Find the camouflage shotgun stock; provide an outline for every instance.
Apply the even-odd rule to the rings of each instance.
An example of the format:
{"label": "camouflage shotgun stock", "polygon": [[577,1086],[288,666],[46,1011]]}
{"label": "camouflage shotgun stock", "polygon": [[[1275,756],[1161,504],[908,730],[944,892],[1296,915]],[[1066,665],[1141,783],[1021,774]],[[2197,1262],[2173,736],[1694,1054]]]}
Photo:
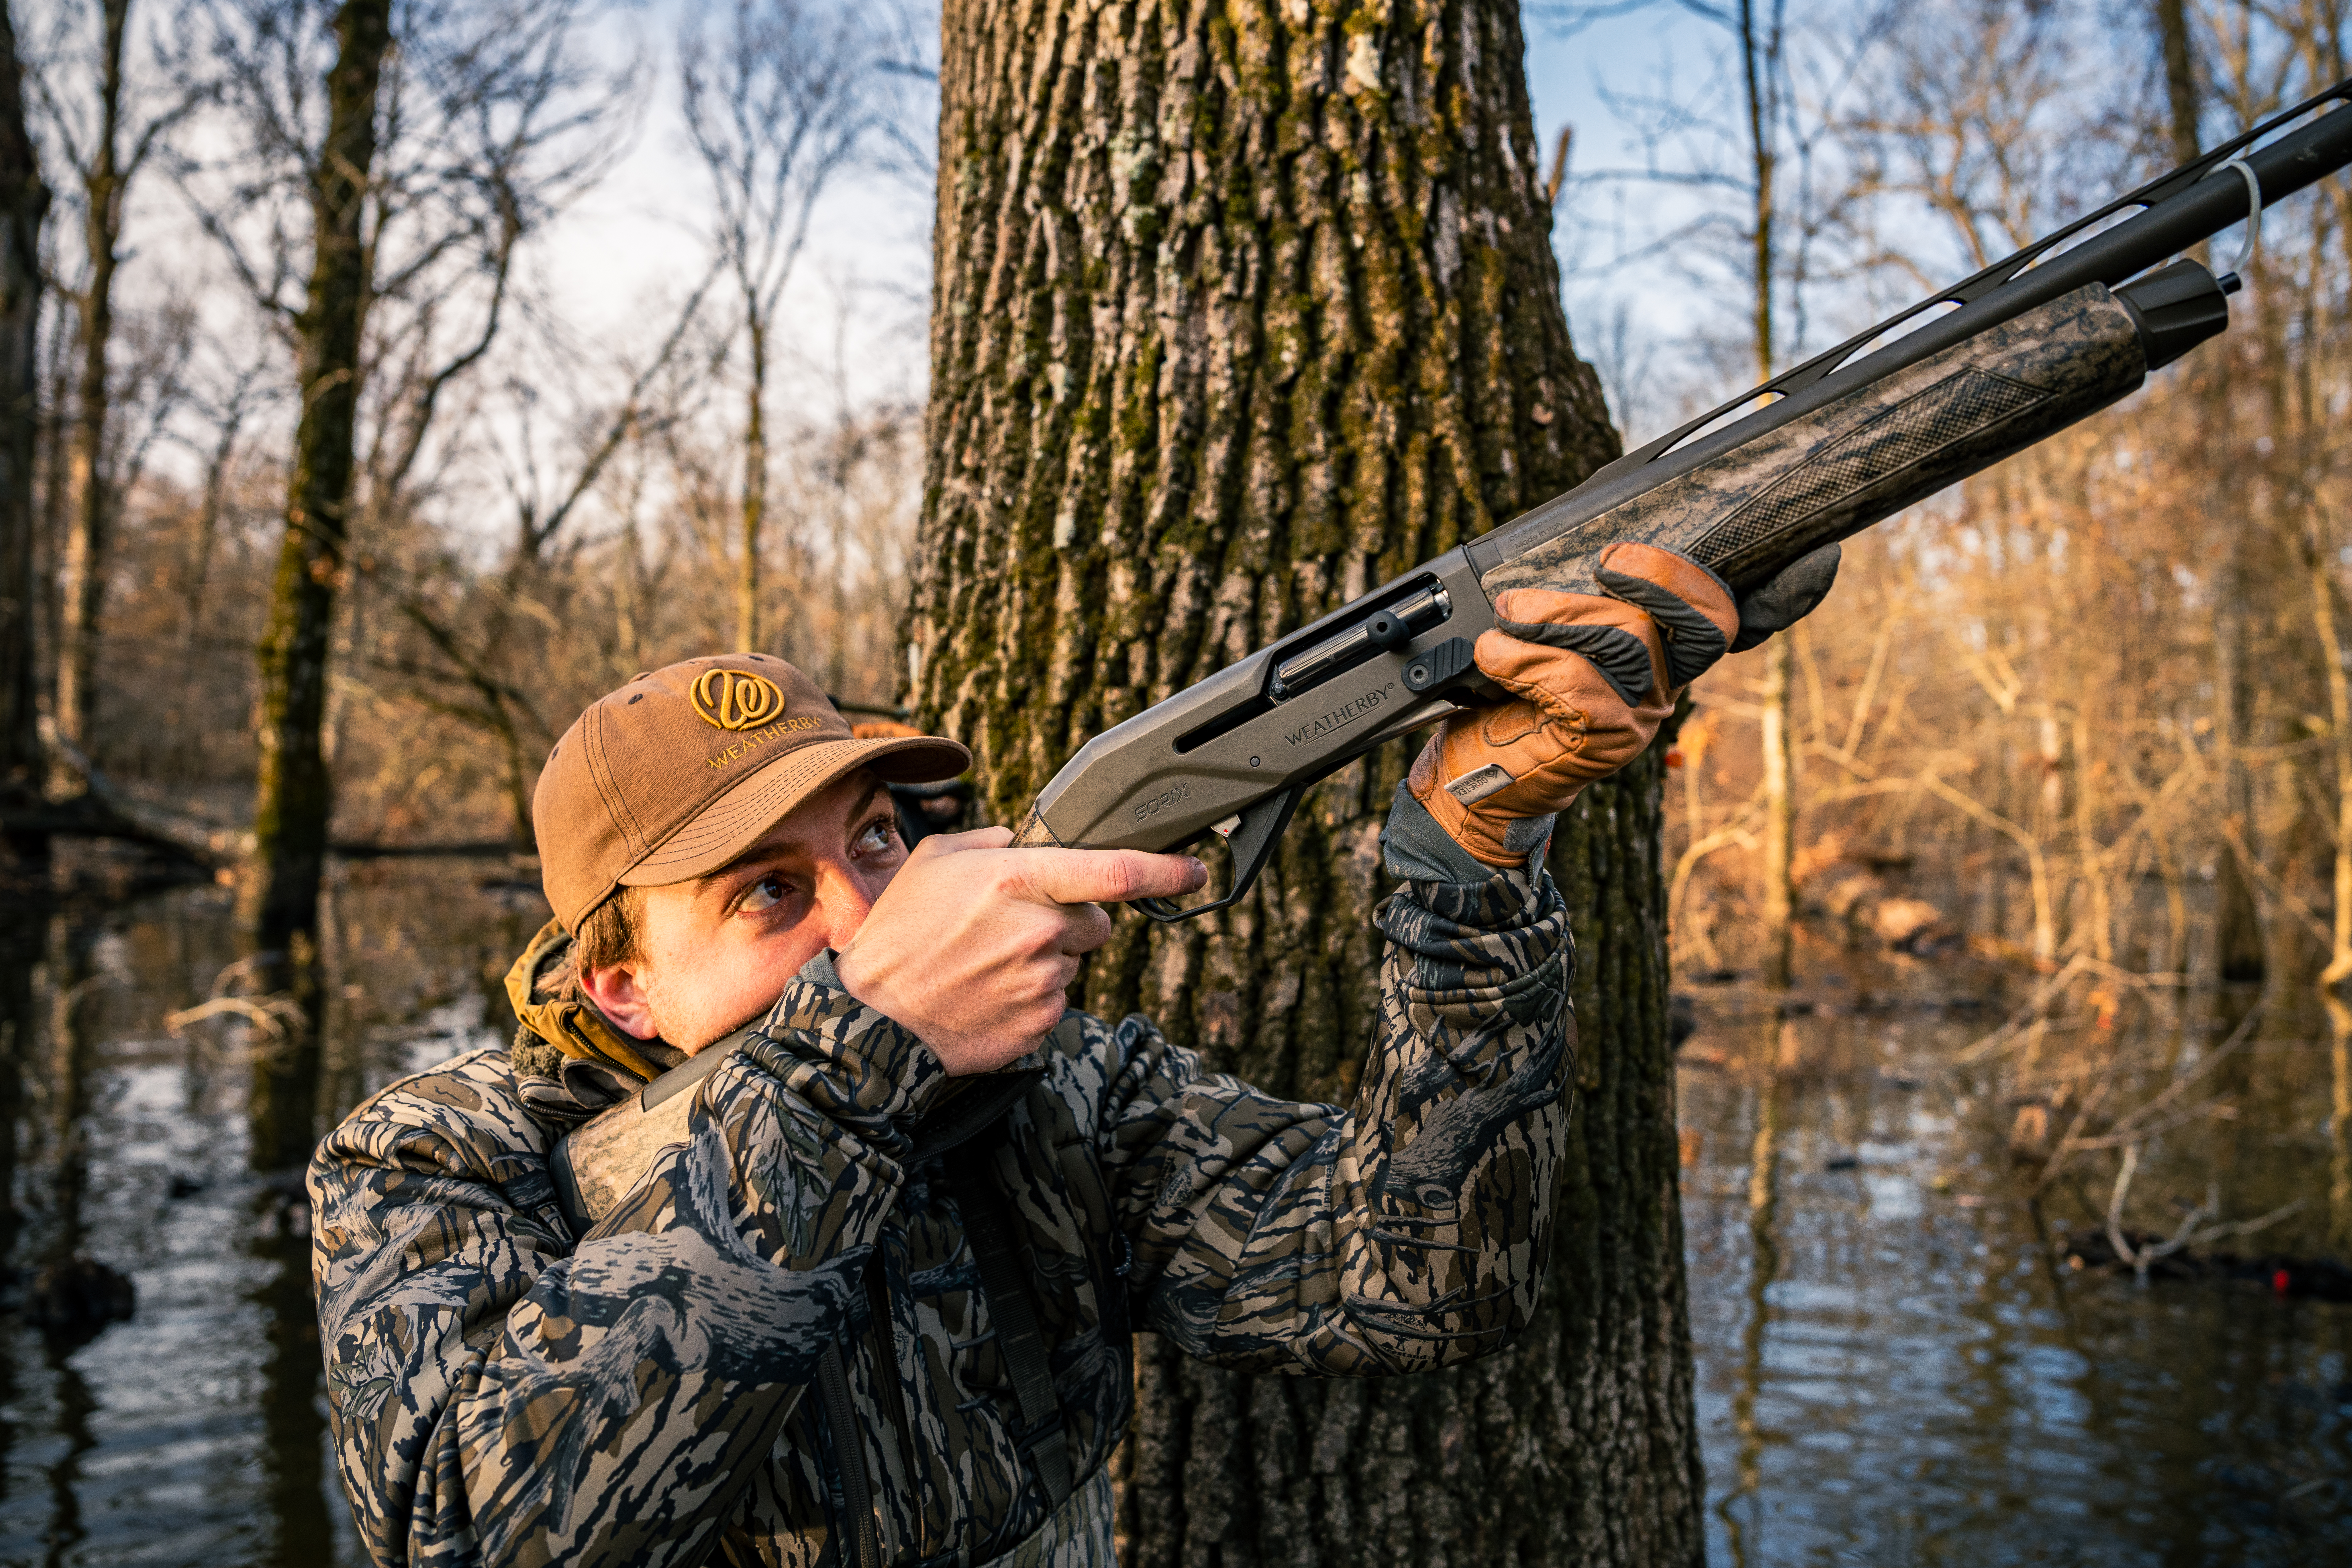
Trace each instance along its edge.
{"label": "camouflage shotgun stock", "polygon": [[[1513,586],[1597,592],[1591,563],[1607,544],[1641,540],[1694,556],[1744,595],[1820,546],[1843,539],[2109,405],[2140,387],[2147,374],[2224,330],[2238,279],[2175,256],[2250,214],[2255,189],[2268,205],[2352,163],[2350,79],[1604,468],[1578,488],[1357,599],[1341,609],[1094,738],[1047,784],[1015,832],[1016,844],[1173,850],[1222,838],[1234,862],[1223,891],[1182,908],[1164,900],[1138,900],[1154,920],[1181,920],[1224,906],[1247,892],[1308,787],[1382,742],[1494,696],[1471,662],[1475,637],[1493,624],[1492,597]],[[2250,154],[2244,150],[2306,114],[2312,120]],[[2097,226],[2134,207],[2142,210],[2100,233]]]}

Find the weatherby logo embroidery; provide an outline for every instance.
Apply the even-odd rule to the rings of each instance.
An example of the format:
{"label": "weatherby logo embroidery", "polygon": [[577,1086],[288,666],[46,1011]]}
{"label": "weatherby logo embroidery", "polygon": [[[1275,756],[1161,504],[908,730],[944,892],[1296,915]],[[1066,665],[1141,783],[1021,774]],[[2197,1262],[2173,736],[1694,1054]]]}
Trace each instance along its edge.
{"label": "weatherby logo embroidery", "polygon": [[1391,682],[1379,689],[1369,691],[1338,708],[1325,713],[1298,729],[1286,734],[1285,739],[1294,746],[1316,740],[1349,725],[1384,704],[1395,691],[1395,683]]}
{"label": "weatherby logo embroidery", "polygon": [[720,769],[791,732],[818,729],[821,721],[813,716],[781,718],[785,698],[775,683],[759,675],[730,668],[712,668],[697,678],[690,689],[691,703],[699,717],[719,729],[742,733],[742,740],[706,757],[708,766]]}
{"label": "weatherby logo embroidery", "polygon": [[767,678],[748,672],[724,668],[707,670],[693,682],[690,700],[698,715],[717,728],[735,731],[751,731],[775,719],[782,714],[785,702],[780,689]]}
{"label": "weatherby logo embroidery", "polygon": [[748,733],[740,741],[706,757],[708,766],[720,769],[791,732],[819,728],[819,721],[805,716],[781,720],[759,731]]}

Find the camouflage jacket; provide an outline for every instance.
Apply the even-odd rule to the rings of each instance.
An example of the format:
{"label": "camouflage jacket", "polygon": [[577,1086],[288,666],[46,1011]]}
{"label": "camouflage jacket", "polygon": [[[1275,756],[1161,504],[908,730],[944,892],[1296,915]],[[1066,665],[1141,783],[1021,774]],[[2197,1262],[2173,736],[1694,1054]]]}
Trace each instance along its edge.
{"label": "camouflage jacket", "polygon": [[383,1089],[326,1139],[311,1168],[316,1281],[339,1464],[365,1550],[379,1563],[821,1563],[841,1560],[841,1479],[812,1372],[827,1345],[842,1345],[885,1560],[901,1563],[1108,1561],[1108,1457],[1130,1415],[1129,1327],[1150,1328],[1215,1364],[1257,1372],[1361,1376],[1452,1365],[1501,1347],[1529,1316],[1542,1276],[1572,1075],[1566,911],[1543,874],[1496,873],[1481,883],[1408,882],[1376,916],[1388,942],[1376,1036],[1353,1108],[1286,1102],[1212,1072],[1139,1016],[1115,1025],[1073,1012],[1026,1064],[1044,1074],[986,1145],[1022,1249],[1078,1489],[1057,1514],[1022,1451],[1022,1422],[949,1180],[919,1144],[924,1120],[953,1089],[936,1057],[811,965],[698,1091],[689,1144],[667,1152],[628,1197],[575,1242],[517,1194],[543,1182],[551,1141],[593,1110],[499,1050],[480,1050]]}

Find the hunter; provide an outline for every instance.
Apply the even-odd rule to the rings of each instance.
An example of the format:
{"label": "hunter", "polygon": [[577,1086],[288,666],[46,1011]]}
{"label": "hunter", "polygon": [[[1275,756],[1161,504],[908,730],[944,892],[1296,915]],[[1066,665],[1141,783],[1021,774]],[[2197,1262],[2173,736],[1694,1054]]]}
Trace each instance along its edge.
{"label": "hunter", "polygon": [[[1002,827],[900,842],[887,784],[953,778],[971,762],[959,743],[919,735],[861,739],[800,671],[761,653],[699,658],[640,676],[588,708],[550,753],[532,809],[552,919],[509,975],[519,1035],[385,1088],[324,1141],[311,1167],[317,1289],[338,1461],[364,1549],[381,1564],[1111,1564],[1111,1453],[1130,1418],[1129,1331],[1147,1327],[1212,1363],[1255,1373],[1373,1376],[1454,1365],[1501,1349],[1529,1319],[1544,1274],[1573,1080],[1569,913],[1542,865],[1554,814],[1644,749],[1697,673],[1813,607],[1829,581],[1785,579],[1741,604],[1705,568],[1643,544],[1620,544],[1602,559],[1603,595],[1507,593],[1475,658],[1514,700],[1445,721],[1399,787],[1381,844],[1396,889],[1373,916],[1386,943],[1377,1025],[1352,1107],[1289,1102],[1212,1071],[1139,1016],[1112,1024],[1066,1008],[1064,989],[1112,928],[1101,903],[1197,889],[1206,873],[1187,856],[1011,847]],[[549,1151],[558,1139],[688,1058],[713,1051],[681,1143],[664,1148],[611,1210],[576,1234],[550,1198]]]}

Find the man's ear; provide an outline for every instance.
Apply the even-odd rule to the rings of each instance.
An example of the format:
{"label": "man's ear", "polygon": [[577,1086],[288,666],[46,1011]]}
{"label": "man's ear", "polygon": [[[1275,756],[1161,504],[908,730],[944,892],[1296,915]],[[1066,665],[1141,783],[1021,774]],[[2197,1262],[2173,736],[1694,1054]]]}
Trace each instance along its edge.
{"label": "man's ear", "polygon": [[652,1018],[649,1000],[632,964],[586,969],[581,975],[582,988],[608,1022],[633,1037],[651,1040],[659,1033]]}

